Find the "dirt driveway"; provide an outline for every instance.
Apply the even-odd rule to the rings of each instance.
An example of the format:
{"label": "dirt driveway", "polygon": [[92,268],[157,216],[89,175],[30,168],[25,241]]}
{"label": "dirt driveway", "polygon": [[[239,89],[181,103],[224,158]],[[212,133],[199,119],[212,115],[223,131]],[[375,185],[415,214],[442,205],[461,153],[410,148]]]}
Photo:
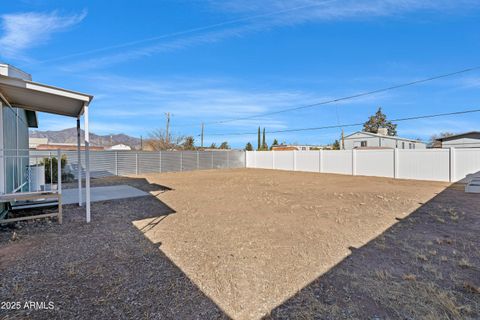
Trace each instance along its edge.
{"label": "dirt driveway", "polygon": [[[479,224],[479,199],[454,188],[444,191],[448,184],[441,183],[309,173],[241,169],[158,174],[132,178],[116,178],[97,180],[94,184],[129,184],[150,192],[155,196],[93,204],[93,225],[82,224],[82,211],[74,207],[66,211],[64,226],[50,224],[43,230],[37,226],[18,230],[20,240],[0,245],[0,255],[15,246],[26,246],[29,253],[48,245],[60,253],[49,257],[60,266],[59,274],[47,273],[51,277],[65,281],[65,287],[42,287],[41,292],[53,297],[80,295],[83,301],[102,301],[95,309],[101,313],[121,296],[137,306],[126,310],[116,302],[115,309],[118,313],[156,318],[212,318],[257,319],[264,316],[274,318],[395,318],[399,316],[421,318],[447,315],[450,319],[473,318],[478,314],[479,260],[477,232]],[[5,259],[3,269],[19,268],[19,272],[25,272],[29,261],[38,269],[47,269],[50,262],[43,258],[36,262],[27,253],[20,259]],[[4,293],[18,285],[18,298],[39,289],[40,284],[25,283],[26,275],[1,285]],[[58,302],[65,314],[71,315],[85,306]],[[93,276],[82,275],[82,271],[95,270]],[[88,237],[89,250],[80,242]],[[455,242],[462,229],[462,243]],[[95,282],[102,290],[95,290]]]}

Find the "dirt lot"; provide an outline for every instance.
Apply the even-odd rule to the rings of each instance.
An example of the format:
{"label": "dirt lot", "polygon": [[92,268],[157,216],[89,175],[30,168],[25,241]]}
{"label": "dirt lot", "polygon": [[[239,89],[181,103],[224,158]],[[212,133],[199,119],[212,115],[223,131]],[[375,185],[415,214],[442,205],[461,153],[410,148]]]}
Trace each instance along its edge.
{"label": "dirt lot", "polygon": [[[242,169],[159,174],[132,178],[113,178],[94,181],[94,185],[128,184],[150,192],[155,196],[97,203],[92,206],[92,222],[89,226],[82,222],[84,211],[74,206],[66,207],[63,226],[52,223],[22,224],[20,229],[0,229],[0,270],[2,274],[0,301],[54,301],[55,311],[0,311],[0,315],[11,317],[28,315],[34,318],[64,317],[89,318],[121,317],[195,319],[229,318],[240,319],[272,318],[281,319],[475,319],[480,317],[480,239],[480,196],[466,194],[459,188],[440,183],[308,173]],[[16,240],[10,241],[14,231]]]}

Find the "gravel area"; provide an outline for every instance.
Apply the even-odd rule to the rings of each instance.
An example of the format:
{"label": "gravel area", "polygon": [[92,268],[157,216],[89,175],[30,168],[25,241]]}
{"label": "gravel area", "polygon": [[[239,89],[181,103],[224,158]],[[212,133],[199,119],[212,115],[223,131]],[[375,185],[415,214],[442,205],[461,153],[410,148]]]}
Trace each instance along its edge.
{"label": "gravel area", "polygon": [[92,203],[92,224],[84,224],[84,210],[73,205],[65,207],[63,226],[51,220],[0,228],[0,301],[41,301],[54,303],[54,310],[0,310],[0,318],[67,318],[90,319],[121,318],[162,319],[260,319],[474,319],[479,318],[480,259],[478,235],[480,231],[480,197],[464,193],[461,188],[443,183],[281,171],[238,169],[157,174],[134,177],[96,179],[91,185],[127,184],[149,192],[153,196]]}

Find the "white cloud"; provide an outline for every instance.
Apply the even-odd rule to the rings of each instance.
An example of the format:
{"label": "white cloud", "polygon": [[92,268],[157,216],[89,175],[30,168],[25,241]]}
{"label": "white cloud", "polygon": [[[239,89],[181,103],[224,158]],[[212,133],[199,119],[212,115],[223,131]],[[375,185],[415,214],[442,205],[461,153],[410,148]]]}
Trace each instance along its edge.
{"label": "white cloud", "polygon": [[5,57],[10,58],[24,58],[25,50],[43,44],[49,40],[54,33],[63,31],[80,22],[87,16],[85,11],[79,14],[61,16],[58,12],[44,13],[32,12],[9,14],[4,14],[0,16],[1,20],[1,24],[2,34],[0,38],[0,54]]}

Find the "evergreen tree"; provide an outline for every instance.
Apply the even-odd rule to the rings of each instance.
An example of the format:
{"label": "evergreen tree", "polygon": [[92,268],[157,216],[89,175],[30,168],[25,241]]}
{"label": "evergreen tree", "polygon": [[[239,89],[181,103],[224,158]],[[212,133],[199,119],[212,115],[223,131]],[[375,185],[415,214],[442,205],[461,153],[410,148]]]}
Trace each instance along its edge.
{"label": "evergreen tree", "polygon": [[245,150],[248,151],[253,151],[253,147],[251,143],[249,142],[248,142],[245,147]]}
{"label": "evergreen tree", "polygon": [[272,144],[270,148],[271,151],[273,148],[274,147],[279,145],[279,144],[277,139],[274,139]]}
{"label": "evergreen tree", "polygon": [[333,144],[332,145],[332,150],[340,150],[340,144],[338,140],[335,140]]}
{"label": "evergreen tree", "polygon": [[230,149],[230,147],[227,141],[224,141],[224,143],[223,141],[219,147],[219,149]]}
{"label": "evergreen tree", "polygon": [[258,145],[257,150],[260,150],[261,149],[260,130],[260,125],[258,128]]}
{"label": "evergreen tree", "polygon": [[382,108],[380,106],[379,108],[375,114],[375,115],[371,116],[368,121],[364,123],[364,125],[363,129],[365,132],[378,133],[378,129],[381,128],[387,128],[388,130],[388,135],[391,136],[396,136],[397,132],[396,130],[397,126],[397,125],[392,123],[392,122],[387,120],[387,116],[382,112]]}
{"label": "evergreen tree", "polygon": [[263,128],[263,132],[262,145],[262,150],[268,150],[268,145],[266,143],[266,139],[265,128]]}

